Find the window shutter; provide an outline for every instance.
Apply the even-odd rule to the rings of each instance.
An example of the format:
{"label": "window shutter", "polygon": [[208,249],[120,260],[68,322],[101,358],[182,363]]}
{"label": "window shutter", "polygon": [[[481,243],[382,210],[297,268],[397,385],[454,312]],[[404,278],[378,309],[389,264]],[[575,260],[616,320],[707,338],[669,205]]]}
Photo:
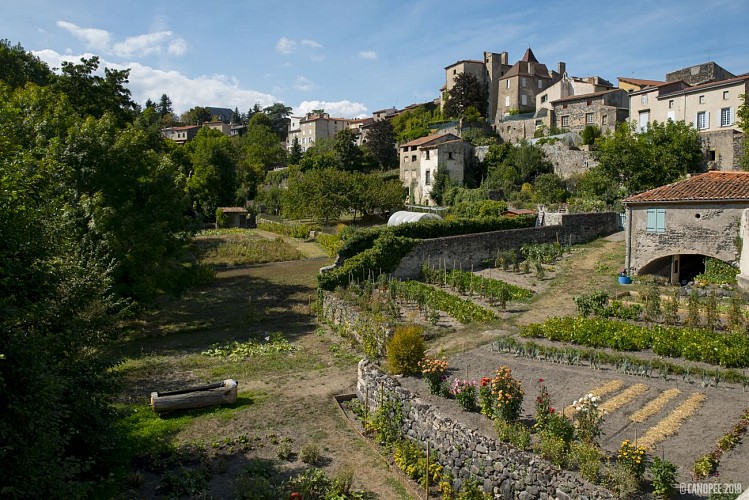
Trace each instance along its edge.
{"label": "window shutter", "polygon": [[735,123],[734,116],[735,116],[733,107],[730,107],[729,110],[730,115],[729,116],[729,125],[733,125]]}
{"label": "window shutter", "polygon": [[711,112],[707,111],[705,113],[705,129],[709,129],[710,127],[710,113]]}
{"label": "window shutter", "polygon": [[656,232],[665,232],[665,209],[656,209]]}
{"label": "window shutter", "polygon": [[647,225],[646,230],[649,232],[655,232],[656,228],[656,210],[654,209],[648,209],[647,212]]}

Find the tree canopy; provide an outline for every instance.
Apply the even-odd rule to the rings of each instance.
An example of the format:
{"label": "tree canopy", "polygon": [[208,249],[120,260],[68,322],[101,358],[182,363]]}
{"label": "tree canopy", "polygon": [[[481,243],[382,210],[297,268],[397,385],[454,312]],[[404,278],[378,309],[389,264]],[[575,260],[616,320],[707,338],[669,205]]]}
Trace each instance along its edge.
{"label": "tree canopy", "polygon": [[366,136],[366,141],[365,148],[371,152],[381,169],[385,170],[397,167],[399,162],[394,135],[394,130],[392,124],[387,120],[378,120],[369,126]]}
{"label": "tree canopy", "polygon": [[[446,92],[446,99],[443,109],[445,116],[452,118],[460,118],[468,116],[470,120],[476,120],[476,112],[481,116],[485,117],[488,109],[488,100],[489,94],[487,86],[479,81],[477,77],[469,73],[461,73],[455,76],[455,80],[451,89]],[[470,111],[472,107],[474,111]]]}

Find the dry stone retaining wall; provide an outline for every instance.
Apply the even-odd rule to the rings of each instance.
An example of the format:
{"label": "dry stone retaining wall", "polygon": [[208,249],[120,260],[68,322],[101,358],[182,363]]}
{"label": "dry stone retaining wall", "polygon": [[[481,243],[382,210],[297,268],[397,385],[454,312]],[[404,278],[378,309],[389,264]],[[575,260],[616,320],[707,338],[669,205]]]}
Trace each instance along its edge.
{"label": "dry stone retaining wall", "polygon": [[363,402],[368,402],[370,411],[378,410],[381,398],[401,404],[402,412],[402,432],[425,448],[427,441],[446,472],[453,476],[456,489],[468,479],[478,480],[483,486],[484,491],[492,493],[497,498],[508,499],[605,499],[614,498],[611,492],[587,482],[574,473],[559,469],[537,456],[480,434],[462,424],[442,415],[440,411],[400,386],[396,379],[383,373],[369,360],[363,358],[358,367],[357,397]]}

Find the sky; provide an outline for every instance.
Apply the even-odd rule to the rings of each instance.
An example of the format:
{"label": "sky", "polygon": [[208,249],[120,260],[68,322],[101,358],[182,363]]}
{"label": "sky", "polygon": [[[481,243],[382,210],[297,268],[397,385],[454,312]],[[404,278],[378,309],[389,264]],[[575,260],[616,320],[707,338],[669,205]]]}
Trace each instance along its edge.
{"label": "sky", "polygon": [[445,0],[282,0],[184,0],[180,2],[160,0],[0,0],[0,37],[23,46],[56,69],[62,61],[98,55],[105,67],[130,70],[129,85],[133,100],[142,105],[149,98],[155,102],[166,92],[178,114],[196,106],[225,107],[245,112],[258,102],[263,108],[279,101],[292,108],[295,117],[321,107],[334,116],[351,118],[371,115],[374,111],[429,101],[437,97],[445,81],[445,67],[464,59],[482,59],[484,52],[508,52],[510,64],[516,62],[530,46],[538,60],[554,70],[564,60],[569,76],[598,75],[616,84],[617,76],[662,80],[667,72],[712,60],[734,74],[749,73],[749,0],[554,1]]}

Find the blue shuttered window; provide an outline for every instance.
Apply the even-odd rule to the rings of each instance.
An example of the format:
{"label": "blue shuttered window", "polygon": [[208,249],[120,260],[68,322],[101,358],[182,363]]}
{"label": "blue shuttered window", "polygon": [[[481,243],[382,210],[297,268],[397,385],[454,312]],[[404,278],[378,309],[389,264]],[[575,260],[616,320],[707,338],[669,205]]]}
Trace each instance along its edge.
{"label": "blue shuttered window", "polygon": [[656,233],[665,233],[665,209],[647,209],[647,232]]}

